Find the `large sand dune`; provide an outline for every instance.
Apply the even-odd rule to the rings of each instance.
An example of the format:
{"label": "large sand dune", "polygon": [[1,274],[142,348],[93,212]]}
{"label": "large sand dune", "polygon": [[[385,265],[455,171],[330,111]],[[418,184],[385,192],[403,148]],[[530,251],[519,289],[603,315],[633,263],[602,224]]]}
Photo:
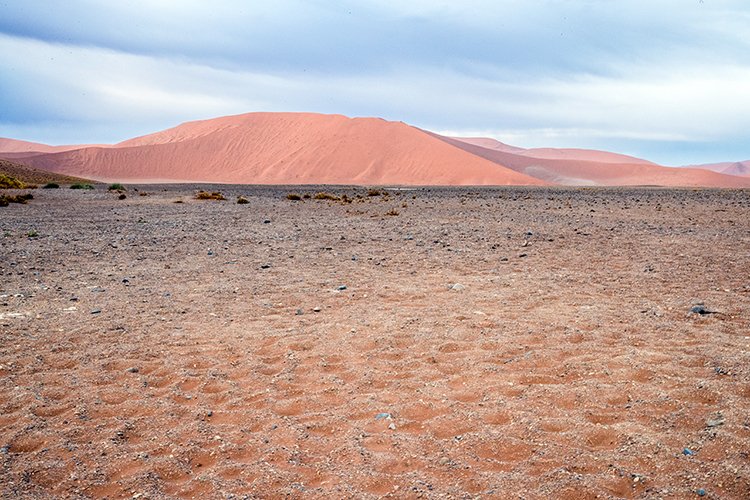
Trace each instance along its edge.
{"label": "large sand dune", "polygon": [[420,130],[402,123],[369,118],[350,119],[343,116],[293,113],[254,113],[184,124],[169,130],[123,142],[112,148],[94,147],[26,158],[31,165],[54,171],[106,180],[191,181],[257,184],[336,184],[543,185],[547,182],[511,170],[447,144]]}
{"label": "large sand dune", "polygon": [[489,138],[448,138],[402,123],[373,118],[348,118],[344,116],[306,113],[251,113],[186,123],[170,129],[111,145],[81,146],[52,146],[0,138],[0,154],[37,168],[104,181],[151,182],[209,182],[247,184],[446,185],[650,185],[697,187],[750,187],[747,164],[729,164],[720,167],[682,168],[664,167],[642,159],[605,151],[547,148],[524,149]]}

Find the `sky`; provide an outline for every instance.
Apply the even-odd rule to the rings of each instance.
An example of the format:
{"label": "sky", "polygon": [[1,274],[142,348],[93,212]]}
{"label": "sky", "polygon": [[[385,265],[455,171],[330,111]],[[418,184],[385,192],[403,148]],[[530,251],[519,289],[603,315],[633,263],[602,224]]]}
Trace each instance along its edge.
{"label": "sky", "polygon": [[447,134],[491,137],[521,147],[582,147],[622,152],[669,165],[750,160],[750,3],[746,0],[423,0],[298,1],[184,0],[69,0],[65,2],[0,0],[0,136],[51,144],[114,143],[192,120],[257,111],[297,111],[380,117]]}

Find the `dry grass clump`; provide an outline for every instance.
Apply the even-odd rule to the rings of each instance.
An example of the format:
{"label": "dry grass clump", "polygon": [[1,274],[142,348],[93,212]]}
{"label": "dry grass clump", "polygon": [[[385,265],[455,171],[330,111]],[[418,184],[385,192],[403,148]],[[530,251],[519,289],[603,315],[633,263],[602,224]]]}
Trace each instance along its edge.
{"label": "dry grass clump", "polygon": [[59,189],[60,187],[61,186],[57,183],[53,182],[49,182],[42,186],[43,189]]}
{"label": "dry grass clump", "polygon": [[286,195],[286,197],[287,199],[293,201],[300,201],[302,198],[299,194],[295,193],[290,193]]}
{"label": "dry grass clump", "polygon": [[314,199],[319,200],[325,200],[338,201],[341,199],[340,198],[336,196],[326,192],[317,192],[313,197]]}
{"label": "dry grass clump", "polygon": [[369,189],[366,195],[372,197],[379,196],[383,193],[378,189]]}
{"label": "dry grass clump", "polygon": [[23,193],[25,194],[11,195],[0,195],[0,207],[7,207],[11,203],[26,204],[28,200],[33,199],[33,195],[29,193]]}
{"label": "dry grass clump", "polygon": [[243,196],[239,195],[237,199],[237,204],[248,204],[249,202],[249,200]]}
{"label": "dry grass clump", "polygon": [[389,216],[398,216],[399,214],[399,212],[394,208],[385,213],[384,215]]}
{"label": "dry grass clump", "polygon": [[23,182],[15,177],[9,176],[5,174],[0,173],[0,189],[22,189],[27,188],[27,185]]}
{"label": "dry grass clump", "polygon": [[94,186],[90,184],[80,183],[75,183],[77,184],[72,184],[69,189],[84,190],[93,190]]}
{"label": "dry grass clump", "polygon": [[226,199],[221,192],[211,192],[211,193],[201,190],[195,195],[195,199],[202,200],[212,200],[225,201]]}

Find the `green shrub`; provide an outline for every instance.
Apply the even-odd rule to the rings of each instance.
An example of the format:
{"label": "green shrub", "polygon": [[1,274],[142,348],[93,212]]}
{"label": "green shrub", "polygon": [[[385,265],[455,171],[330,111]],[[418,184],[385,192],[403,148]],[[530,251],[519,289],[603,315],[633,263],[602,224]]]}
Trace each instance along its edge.
{"label": "green shrub", "polygon": [[70,186],[70,189],[90,190],[94,190],[94,186],[90,184],[77,183]]}
{"label": "green shrub", "polygon": [[59,184],[53,182],[49,182],[43,186],[43,189],[56,189],[60,188]]}
{"label": "green shrub", "polygon": [[108,188],[109,191],[124,191],[126,190],[124,186],[120,183],[112,183],[114,184],[110,184]]}

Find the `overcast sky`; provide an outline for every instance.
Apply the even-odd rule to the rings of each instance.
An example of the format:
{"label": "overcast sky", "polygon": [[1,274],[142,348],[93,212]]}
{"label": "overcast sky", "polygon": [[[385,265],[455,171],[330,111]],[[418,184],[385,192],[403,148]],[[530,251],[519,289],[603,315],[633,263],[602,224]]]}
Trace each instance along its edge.
{"label": "overcast sky", "polygon": [[183,121],[256,111],[305,111],[381,117],[444,133],[490,136],[523,147],[549,146],[590,147],[628,153],[671,165],[750,158],[750,2],[744,0],[503,0],[471,1],[415,0],[307,1],[87,0],[48,1],[0,0],[0,136],[50,143],[110,143],[163,129]]}

